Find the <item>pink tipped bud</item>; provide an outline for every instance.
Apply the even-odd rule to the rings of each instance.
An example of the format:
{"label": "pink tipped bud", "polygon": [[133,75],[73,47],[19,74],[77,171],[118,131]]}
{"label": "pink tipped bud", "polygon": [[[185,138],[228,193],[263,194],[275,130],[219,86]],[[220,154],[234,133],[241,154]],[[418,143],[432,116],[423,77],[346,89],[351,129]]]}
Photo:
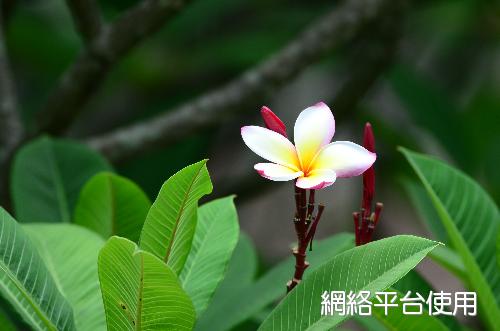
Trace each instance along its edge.
{"label": "pink tipped bud", "polygon": [[368,121],[365,125],[364,134],[363,144],[365,148],[371,152],[375,153],[375,140],[372,127],[370,123]]}
{"label": "pink tipped bud", "polygon": [[275,113],[271,111],[271,109],[264,105],[261,109],[261,114],[265,124],[267,128],[280,134],[284,136],[285,137],[287,137],[286,128],[284,124]]}
{"label": "pink tipped bud", "polygon": [[[362,207],[365,212],[364,216],[368,216],[371,212],[372,208],[372,203],[375,192],[375,176],[374,167],[372,166],[363,173],[363,196]],[[375,153],[375,141],[373,132],[371,124],[368,121],[365,126],[363,143],[365,148],[371,152]]]}

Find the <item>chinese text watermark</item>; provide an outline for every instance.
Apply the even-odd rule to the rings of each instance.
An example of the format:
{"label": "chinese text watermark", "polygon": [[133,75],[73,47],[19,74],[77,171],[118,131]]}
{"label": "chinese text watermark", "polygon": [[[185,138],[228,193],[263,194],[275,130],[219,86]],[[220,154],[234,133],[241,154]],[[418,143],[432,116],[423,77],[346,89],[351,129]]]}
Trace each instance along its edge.
{"label": "chinese text watermark", "polygon": [[374,307],[381,310],[385,316],[389,314],[391,309],[401,308],[403,315],[420,315],[424,314],[433,315],[451,315],[476,316],[477,312],[477,296],[475,292],[461,292],[449,293],[441,291],[436,293],[432,291],[425,297],[417,292],[408,291],[403,297],[398,298],[398,292],[374,292],[373,298],[370,291],[351,292],[339,291],[324,291],[321,297],[321,316],[334,315],[338,315],[342,316],[351,315],[371,315]]}

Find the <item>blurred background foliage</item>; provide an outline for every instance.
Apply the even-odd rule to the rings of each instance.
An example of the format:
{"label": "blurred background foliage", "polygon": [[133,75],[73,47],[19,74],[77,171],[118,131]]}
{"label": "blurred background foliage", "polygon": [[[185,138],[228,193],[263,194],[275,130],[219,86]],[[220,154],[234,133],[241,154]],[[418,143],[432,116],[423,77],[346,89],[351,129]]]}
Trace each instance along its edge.
{"label": "blurred background foliage", "polygon": [[[386,205],[377,236],[408,232],[427,233],[418,223],[417,214],[408,201],[403,185],[415,179],[396,147],[402,145],[443,158],[479,181],[498,203],[500,199],[500,12],[500,2],[485,0],[427,0],[410,2],[401,23],[395,27],[399,36],[394,54],[388,57],[383,68],[346,109],[336,110],[335,100],[343,83],[350,79],[353,72],[368,65],[369,52],[363,53],[363,46],[370,43],[370,33],[330,52],[319,62],[309,66],[283,88],[266,98],[266,102],[292,129],[294,120],[302,108],[324,99],[337,117],[337,138],[360,142],[364,121],[371,121],[375,130],[379,158],[376,164],[379,197]],[[280,0],[198,0],[192,2],[158,32],[136,47],[117,63],[66,135],[75,139],[84,139],[161,113],[229,81],[282,48],[308,25],[339,3],[330,1]],[[291,185],[267,182],[253,173],[254,159],[244,146],[239,135],[240,125],[261,124],[258,113],[261,104],[250,104],[234,110],[232,116],[219,124],[197,132],[183,140],[114,165],[119,173],[134,180],[153,198],[166,178],[182,167],[206,157],[211,159],[208,165],[214,179],[215,195],[236,193],[242,226],[254,239],[266,263],[288,254],[282,246],[293,241],[292,227],[287,223],[286,206],[292,206]],[[6,42],[14,74],[24,121],[28,129],[33,131],[36,124],[35,118],[58,80],[82,49],[82,43],[74,28],[66,4],[61,0],[17,0],[5,25]],[[331,213],[323,226],[323,238],[336,230],[351,230],[351,212],[357,208],[361,193],[360,180],[340,181],[323,197]],[[100,0],[99,4],[106,20],[110,21],[138,1],[130,0]],[[270,228],[285,229],[280,240]],[[446,284],[446,276],[441,276],[441,282]]]}

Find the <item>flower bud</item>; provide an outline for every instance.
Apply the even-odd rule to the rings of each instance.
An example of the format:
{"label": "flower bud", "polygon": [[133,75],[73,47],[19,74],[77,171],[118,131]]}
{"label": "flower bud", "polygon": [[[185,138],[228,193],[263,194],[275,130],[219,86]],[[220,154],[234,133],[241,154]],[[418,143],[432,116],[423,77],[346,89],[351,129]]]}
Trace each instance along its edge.
{"label": "flower bud", "polygon": [[261,109],[261,114],[265,124],[267,128],[280,134],[284,136],[285,137],[287,137],[286,128],[284,124],[275,113],[271,111],[271,109],[264,105]]}

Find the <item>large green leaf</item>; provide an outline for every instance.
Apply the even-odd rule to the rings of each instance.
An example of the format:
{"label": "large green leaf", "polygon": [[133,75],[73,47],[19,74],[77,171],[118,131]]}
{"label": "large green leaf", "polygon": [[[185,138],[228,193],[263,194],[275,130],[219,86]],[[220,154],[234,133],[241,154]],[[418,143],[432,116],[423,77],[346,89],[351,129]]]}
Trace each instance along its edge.
{"label": "large green leaf", "polygon": [[[372,312],[377,319],[391,331],[419,331],[423,330],[442,331],[450,330],[448,328],[441,320],[434,316],[430,315],[426,309],[426,304],[422,302],[423,308],[423,313],[418,315],[412,315],[404,314],[403,307],[404,303],[399,300],[404,297],[405,293],[400,292],[395,289],[388,289],[387,292],[392,292],[397,293],[397,299],[396,301],[397,307],[391,307],[386,316],[383,307],[373,307]],[[415,291],[412,291],[411,296],[415,298]]]}
{"label": "large green leaf", "polygon": [[0,290],[2,295],[21,316],[29,324],[36,330],[75,330],[75,326],[72,309],[70,305],[59,291],[54,281],[37,251],[21,227],[5,210],[0,207],[0,217],[1,221],[0,234]]}
{"label": "large green leaf", "polygon": [[190,250],[196,226],[198,199],[212,191],[212,186],[206,165],[206,160],[204,160],[184,168],[168,179],[163,185],[147,216],[141,233],[140,244],[141,248],[152,253],[167,263],[175,273],[179,274],[183,267]]}
{"label": "large green leaf", "polygon": [[110,169],[109,164],[98,154],[92,151],[82,144],[64,140],[54,140],[45,136],[26,145],[16,154],[13,165],[12,178],[12,196],[17,219],[21,222],[70,222],[78,197],[79,192],[87,180],[97,172]]}
{"label": "large green leaf", "polygon": [[105,238],[115,235],[125,237],[133,241],[137,242],[148,211],[151,206],[149,199],[141,189],[133,182],[123,177],[110,173],[98,173],[88,181],[82,190],[75,210],[74,223],[84,226],[96,232]]}
{"label": "large green leaf", "polygon": [[[234,250],[228,265],[226,273],[223,280],[219,284],[207,309],[198,317],[196,330],[198,325],[202,325],[201,331],[203,329],[203,325],[207,325],[205,321],[217,320],[217,314],[220,314],[219,307],[226,305],[228,299],[233,298],[235,293],[239,293],[242,289],[252,283],[255,277],[257,270],[257,253],[250,238],[244,232],[240,232],[239,240]],[[212,329],[217,331],[217,328]]]}
{"label": "large green leaf", "polygon": [[466,270],[470,285],[477,293],[479,307],[483,312],[483,317],[492,330],[500,330],[500,326],[497,322],[500,311],[498,304],[500,300],[500,277],[494,257],[496,249],[496,236],[499,230],[500,220],[498,210],[494,202],[482,188],[468,176],[436,159],[401,148],[401,150],[419,177],[428,193],[447,232],[453,246],[462,259]]}
{"label": "large green leaf", "polygon": [[382,291],[386,289],[415,267],[438,243],[427,239],[405,235],[401,235],[373,242],[369,244],[354,248],[335,256],[312,273],[295,288],[273,311],[258,330],[325,330],[333,328],[348,317],[339,315],[327,316],[321,316],[321,304],[323,291],[342,291],[358,293],[360,291],[370,291],[372,296],[378,291]]}
{"label": "large green leaf", "polygon": [[238,240],[239,228],[237,212],[233,201],[234,197],[228,197],[212,201],[204,205],[199,209],[198,216],[198,220],[191,250],[184,267],[180,275],[180,279],[184,289],[190,297],[193,303],[198,316],[205,310],[217,286],[224,276],[226,268]]}
{"label": "large green leaf", "polygon": [[[385,324],[391,326],[395,330],[420,330],[424,329],[429,330],[442,330],[443,326],[452,330],[461,330],[460,325],[456,319],[451,316],[445,315],[429,316],[427,310],[427,305],[423,303],[424,315],[403,315],[401,298],[409,291],[411,291],[411,296],[415,298],[417,292],[425,298],[432,292],[437,292],[416,270],[412,270],[392,286],[393,290],[399,292],[398,298],[398,302],[400,306],[398,309],[391,310],[388,316],[380,312],[380,309],[374,307],[378,312],[376,312],[376,317]],[[435,251],[443,246],[438,246],[428,254],[430,255]],[[427,327],[422,326],[427,324]]]}
{"label": "large green leaf", "polygon": [[[228,330],[234,327],[255,315],[265,308],[285,295],[286,291],[286,283],[292,276],[296,259],[289,257],[254,282],[245,286],[242,284],[231,292],[227,293],[225,297],[219,301],[213,303],[201,317],[197,322],[196,329],[201,331],[210,329],[216,331]],[[337,254],[353,247],[354,241],[352,234],[341,233],[330,238],[314,243],[314,250],[308,253],[308,259],[310,266],[305,273],[305,280],[309,277],[311,273],[327,261]],[[226,279],[221,283],[221,287],[225,286]],[[234,258],[239,258],[236,254]]]}
{"label": "large green leaf", "polygon": [[106,330],[106,324],[99,284],[97,269],[97,260],[99,251],[104,244],[104,240],[96,234],[79,226],[68,224],[28,224],[23,227],[40,254],[60,291],[73,307],[76,327],[80,331],[91,331]]}
{"label": "large green leaf", "polygon": [[[425,189],[415,181],[408,179],[403,180],[403,185],[409,196],[416,210],[425,224],[435,237],[435,239],[447,244],[450,243],[445,229],[433,204]],[[466,283],[465,269],[461,259],[451,248],[444,246],[439,246],[428,254],[431,258]]]}
{"label": "large green leaf", "polygon": [[108,241],[99,254],[98,265],[99,277],[105,310],[108,331],[118,331],[173,330],[191,330],[195,320],[195,312],[192,303],[187,295],[183,290],[176,276],[168,266],[155,256],[147,252],[139,250],[135,243],[125,238],[113,236]]}
{"label": "large green leaf", "polygon": [[468,283],[467,272],[460,256],[454,251],[444,246],[439,246],[429,254],[429,257],[460,279],[463,283]]}
{"label": "large green leaf", "polygon": [[416,211],[421,219],[433,236],[432,238],[448,245],[449,240],[445,229],[441,222],[437,213],[425,189],[415,180],[406,179],[402,181],[403,186],[407,193]]}

